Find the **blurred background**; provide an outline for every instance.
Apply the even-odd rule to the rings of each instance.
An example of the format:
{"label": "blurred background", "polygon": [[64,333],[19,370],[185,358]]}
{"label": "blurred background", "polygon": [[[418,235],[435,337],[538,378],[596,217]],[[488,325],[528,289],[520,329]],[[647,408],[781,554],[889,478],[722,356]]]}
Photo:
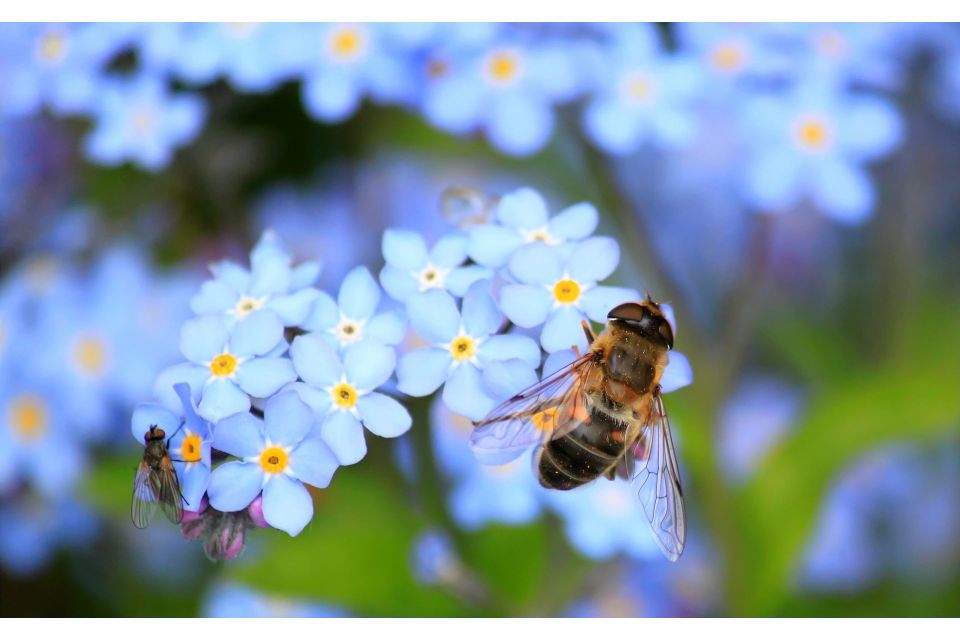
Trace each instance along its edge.
{"label": "blurred background", "polygon": [[[0,616],[192,616],[196,615],[447,616],[960,615],[960,94],[960,27],[953,25],[264,24],[0,24]],[[339,470],[329,489],[315,492],[315,519],[296,539],[271,529],[255,532],[239,559],[215,564],[165,520],[138,531],[128,519],[133,477],[142,448],[128,434],[135,403],[150,400],[156,374],[179,359],[179,332],[211,260],[241,261],[264,229],[275,229],[297,260],[321,260],[320,286],[333,294],[350,267],[381,268],[380,235],[388,226],[416,229],[432,241],[458,221],[441,213],[441,193],[464,186],[492,198],[523,185],[543,192],[552,213],[579,201],[593,202],[600,212],[600,233],[619,238],[623,255],[615,280],[673,303],[678,325],[676,345],[692,362],[695,383],[667,397],[683,478],[690,530],[687,551],[675,565],[661,558],[627,484],[599,482],[563,503],[539,488],[525,463],[506,473],[477,465],[467,451],[468,424],[428,397],[408,402],[415,426],[400,440],[372,439],[363,462]]]}

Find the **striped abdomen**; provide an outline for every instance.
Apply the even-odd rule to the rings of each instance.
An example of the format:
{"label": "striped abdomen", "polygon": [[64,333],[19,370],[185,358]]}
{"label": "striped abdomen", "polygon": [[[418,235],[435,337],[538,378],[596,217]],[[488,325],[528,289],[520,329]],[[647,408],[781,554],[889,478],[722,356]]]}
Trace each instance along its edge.
{"label": "striped abdomen", "polygon": [[547,442],[538,452],[537,465],[539,482],[546,488],[565,490],[572,489],[592,481],[612,469],[624,454],[626,425],[593,406],[590,411],[591,419],[564,436]]}

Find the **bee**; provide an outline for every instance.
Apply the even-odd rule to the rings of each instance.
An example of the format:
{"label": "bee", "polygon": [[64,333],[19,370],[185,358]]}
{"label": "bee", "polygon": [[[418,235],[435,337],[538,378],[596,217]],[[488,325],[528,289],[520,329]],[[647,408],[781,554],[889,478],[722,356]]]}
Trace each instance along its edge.
{"label": "bee", "polygon": [[609,311],[605,328],[596,336],[586,321],[581,322],[589,345],[587,352],[562,369],[507,400],[474,426],[470,444],[479,461],[491,464],[505,463],[535,445],[534,468],[541,485],[549,489],[572,490],[603,476],[611,480],[619,477],[637,482],[639,499],[658,545],[668,559],[675,562],[682,553],[686,538],[686,519],[680,476],[667,413],[663,404],[660,382],[675,340],[672,327],[660,306],[648,296],[642,301],[622,303]]}
{"label": "bee", "polygon": [[181,522],[183,514],[183,500],[175,468],[168,452],[169,440],[165,440],[167,434],[159,427],[153,424],[144,435],[145,448],[135,478],[131,512],[132,521],[135,526],[142,529],[147,527],[154,515],[159,504],[168,519],[177,525]]}

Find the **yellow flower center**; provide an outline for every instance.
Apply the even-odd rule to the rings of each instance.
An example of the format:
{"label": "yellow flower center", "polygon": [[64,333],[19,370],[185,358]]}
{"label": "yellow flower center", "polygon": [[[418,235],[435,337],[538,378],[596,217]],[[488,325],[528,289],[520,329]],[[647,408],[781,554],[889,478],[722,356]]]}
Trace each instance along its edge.
{"label": "yellow flower center", "polygon": [[209,365],[213,376],[220,377],[224,377],[232,375],[236,369],[238,363],[236,359],[232,354],[226,353],[222,353],[214,358]]}
{"label": "yellow flower center", "polygon": [[824,149],[829,145],[831,138],[831,132],[828,123],[820,117],[808,117],[803,119],[796,125],[795,134],[798,142],[803,149],[810,151],[820,151]]}
{"label": "yellow flower center", "polygon": [[181,459],[189,463],[199,462],[201,458],[201,450],[202,440],[199,435],[191,433],[183,440],[181,447]]}
{"label": "yellow flower center", "polygon": [[232,311],[233,315],[240,319],[244,318],[252,312],[261,308],[264,302],[262,299],[258,299],[247,296],[242,296],[238,301]]}
{"label": "yellow flower center", "polygon": [[449,62],[440,58],[430,58],[426,64],[426,75],[428,79],[435,80],[447,76],[450,71],[451,66]]}
{"label": "yellow flower center", "polygon": [[828,29],[819,32],[815,37],[815,47],[824,55],[830,57],[839,57],[846,51],[846,43],[843,37],[838,31],[832,29]]}
{"label": "yellow flower center", "polygon": [[710,60],[715,69],[727,74],[735,72],[740,69],[744,65],[746,58],[746,53],[742,44],[733,42],[719,44],[710,52]]}
{"label": "yellow flower center", "polygon": [[555,428],[557,421],[557,415],[558,409],[555,407],[551,407],[535,413],[531,419],[532,424],[538,429],[542,431],[551,431]]}
{"label": "yellow flower center", "polygon": [[564,279],[559,281],[554,285],[553,292],[554,297],[559,303],[566,304],[572,304],[578,301],[581,291],[580,286],[576,281],[569,279]]}
{"label": "yellow flower center", "polygon": [[261,467],[265,473],[276,474],[282,473],[288,465],[289,459],[288,453],[283,448],[276,446],[271,446],[264,449],[260,455],[260,463]]}
{"label": "yellow flower center", "polygon": [[46,405],[38,395],[24,393],[14,397],[9,404],[7,414],[7,420],[12,429],[15,436],[24,442],[34,441],[42,437],[47,428],[49,419]]}
{"label": "yellow flower center", "polygon": [[496,84],[503,86],[511,84],[518,78],[520,71],[520,57],[516,52],[507,50],[493,52],[488,58],[486,66],[489,78]]}
{"label": "yellow flower center", "polygon": [[334,404],[344,410],[350,409],[357,403],[358,395],[356,388],[347,382],[342,382],[331,389],[331,394]]}
{"label": "yellow flower center", "polygon": [[624,95],[628,101],[634,104],[649,102],[653,94],[653,85],[650,79],[646,74],[640,73],[634,73],[624,79],[622,86],[622,90]]}
{"label": "yellow flower center", "polygon": [[136,110],[132,116],[131,124],[134,131],[139,134],[145,134],[153,127],[155,120],[153,111],[148,107],[143,107]]}
{"label": "yellow flower center", "polygon": [[337,59],[343,61],[349,61],[357,58],[361,53],[364,46],[364,35],[357,27],[341,27],[334,30],[329,43],[331,53]]}
{"label": "yellow flower center", "polygon": [[344,318],[335,328],[334,333],[341,345],[347,345],[356,342],[362,338],[362,328],[360,324],[352,320]]}
{"label": "yellow flower center", "polygon": [[75,363],[82,373],[94,377],[102,375],[106,369],[107,357],[107,349],[105,344],[100,338],[90,335],[80,337],[75,343],[73,350],[73,358]]}
{"label": "yellow flower center", "polygon": [[258,27],[258,23],[250,22],[231,22],[223,25],[224,30],[229,36],[244,38],[252,34]]}
{"label": "yellow flower center", "polygon": [[451,354],[455,361],[460,362],[471,360],[474,356],[476,351],[476,341],[469,336],[460,336],[452,341],[449,348]]}
{"label": "yellow flower center", "polygon": [[41,38],[39,44],[39,55],[44,62],[55,64],[62,60],[66,52],[66,36],[58,31],[45,33]]}

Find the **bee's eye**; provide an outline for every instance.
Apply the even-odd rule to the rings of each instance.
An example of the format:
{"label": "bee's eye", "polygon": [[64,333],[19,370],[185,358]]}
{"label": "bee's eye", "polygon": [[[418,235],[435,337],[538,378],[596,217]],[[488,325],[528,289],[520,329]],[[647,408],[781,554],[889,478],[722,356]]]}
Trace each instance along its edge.
{"label": "bee's eye", "polygon": [[645,314],[645,310],[640,304],[629,302],[618,305],[608,313],[608,319],[613,319],[627,321],[641,322]]}
{"label": "bee's eye", "polygon": [[658,333],[670,349],[673,349],[674,340],[672,328],[670,324],[665,320],[659,322]]}

